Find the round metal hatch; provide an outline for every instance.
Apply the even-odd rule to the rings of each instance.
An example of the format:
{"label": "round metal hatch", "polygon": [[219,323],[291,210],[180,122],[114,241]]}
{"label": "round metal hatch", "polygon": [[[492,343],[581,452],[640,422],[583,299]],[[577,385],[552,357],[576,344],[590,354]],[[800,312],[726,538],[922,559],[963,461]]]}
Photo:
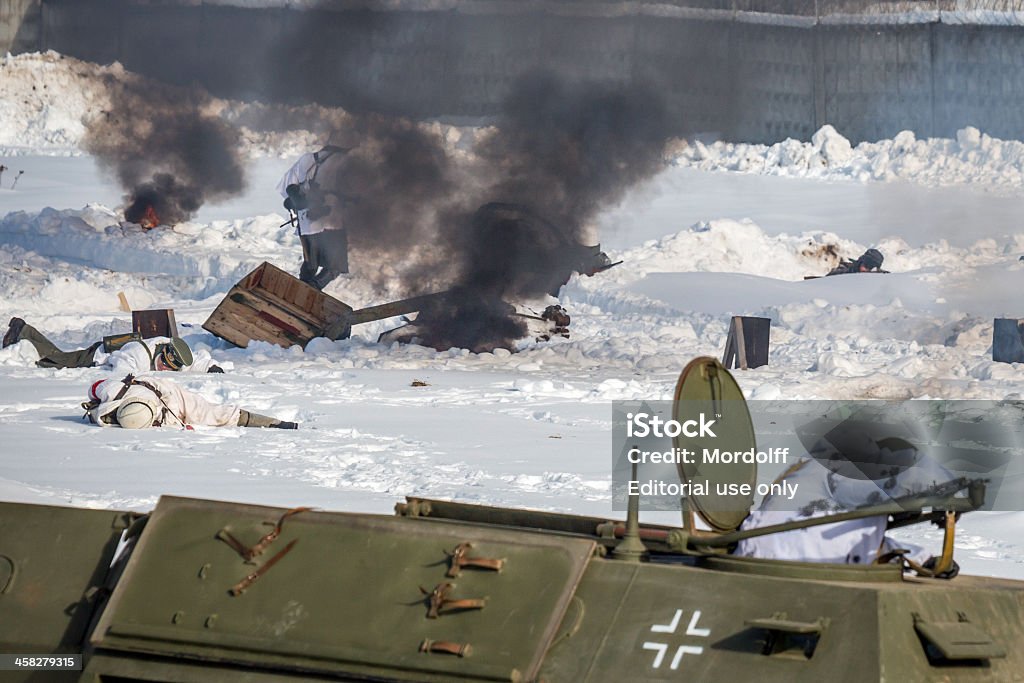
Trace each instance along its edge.
{"label": "round metal hatch", "polygon": [[[737,456],[733,462],[727,457],[718,462],[705,462],[704,451],[737,454],[756,451],[756,440],[752,421],[742,391],[732,376],[717,359],[709,357],[699,357],[690,362],[681,373],[674,395],[673,418],[682,424],[691,420],[700,422],[702,412],[706,421],[714,419],[713,437],[707,435],[690,437],[681,434],[673,438],[673,446],[693,453],[689,463],[681,461],[678,466],[680,479],[694,489],[688,499],[691,507],[714,531],[727,532],[735,530],[747,516],[753,501],[753,490],[756,484],[757,467],[752,456],[749,463]],[[736,491],[736,486],[749,485],[750,494]],[[706,490],[698,492],[697,487],[706,483]]]}

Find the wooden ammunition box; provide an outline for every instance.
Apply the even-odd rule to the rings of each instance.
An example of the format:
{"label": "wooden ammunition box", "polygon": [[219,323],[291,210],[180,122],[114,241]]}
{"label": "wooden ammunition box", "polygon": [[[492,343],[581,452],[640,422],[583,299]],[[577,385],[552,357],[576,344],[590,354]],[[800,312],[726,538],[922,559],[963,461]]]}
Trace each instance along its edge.
{"label": "wooden ammunition box", "polygon": [[143,338],[164,337],[174,337],[178,335],[174,313],[173,309],[132,310],[132,330]]}
{"label": "wooden ammunition box", "polygon": [[323,336],[332,322],[350,313],[352,308],[265,261],[235,285],[203,325],[204,329],[240,347],[245,347],[253,340],[269,342],[287,348],[295,344],[304,347],[312,339]]}
{"label": "wooden ammunition box", "polygon": [[135,332],[104,336],[102,339],[104,353],[111,353],[121,348],[127,344],[134,341],[140,341],[142,338],[140,334]]}

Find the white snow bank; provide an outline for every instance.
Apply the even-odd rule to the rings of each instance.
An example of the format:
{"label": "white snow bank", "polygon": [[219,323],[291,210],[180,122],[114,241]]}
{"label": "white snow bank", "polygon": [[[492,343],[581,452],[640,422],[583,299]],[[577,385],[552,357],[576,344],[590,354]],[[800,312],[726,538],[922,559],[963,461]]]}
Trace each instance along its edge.
{"label": "white snow bank", "polygon": [[903,131],[890,140],[863,142],[854,147],[830,125],[825,125],[807,142],[790,139],[771,145],[716,142],[709,145],[698,142],[684,145],[672,158],[675,164],[707,171],[729,171],[790,177],[801,177],[834,180],[883,181],[902,180],[931,185],[977,184],[1019,193],[1024,181],[1024,141],[998,140],[970,126],[958,131],[956,140],[937,138],[918,140],[912,131]]}
{"label": "white snow bank", "polygon": [[[106,115],[113,105],[114,98],[136,97],[123,89],[126,84],[144,84],[137,91],[144,92],[148,88],[164,87],[126,70],[119,63],[103,66],[48,51],[44,53],[28,53],[0,58],[0,156],[15,156],[27,154],[74,155],[80,154],[90,120]],[[316,145],[318,140],[316,133],[300,128],[285,132],[265,131],[239,124],[244,153],[250,156],[283,155],[294,156]],[[278,119],[289,114],[307,116],[313,109],[319,115],[313,118],[327,121],[344,119],[344,111],[316,108],[273,107],[210,98],[209,107],[230,121],[244,119],[259,120],[260,111],[273,109]]]}
{"label": "white snow bank", "polygon": [[[894,238],[876,245],[886,254],[890,275],[852,275],[804,280],[804,276],[825,274],[840,257],[854,258],[868,246],[825,232],[769,235],[752,220],[710,220],[611,256],[626,263],[594,277],[574,276],[559,296],[573,317],[571,339],[542,343],[523,341],[519,353],[469,354],[463,349],[441,352],[414,346],[375,344],[378,333],[398,323],[394,319],[357,327],[354,340],[312,342],[305,351],[257,343],[240,350],[197,330],[225,292],[263,259],[294,271],[300,256],[295,237],[278,216],[163,227],[147,232],[118,220],[111,211],[95,204],[82,210],[15,212],[0,220],[0,315],[22,315],[64,344],[86,344],[125,326],[117,295],[123,291],[135,308],[170,305],[177,309],[179,321],[196,326],[196,342],[214,348],[217,358],[239,365],[314,361],[337,370],[415,368],[502,369],[531,379],[513,383],[512,390],[536,397],[570,395],[583,402],[670,395],[671,386],[661,386],[693,355],[721,353],[730,315],[759,315],[773,319],[772,368],[745,377],[747,389],[757,391],[762,381],[794,388],[782,380],[795,372],[812,395],[833,396],[843,378],[877,378],[896,394],[962,397],[973,380],[972,396],[1001,397],[1016,390],[1013,368],[987,360],[992,317],[1014,314],[1017,293],[1024,285],[1024,263],[1015,258],[1024,246],[1024,236],[982,239],[965,249],[940,241],[915,249]],[[393,299],[394,293],[377,291],[354,257],[354,273],[333,283],[329,293],[357,307]],[[601,380],[589,387],[547,377],[552,368],[582,376],[628,368],[648,378],[633,385]],[[0,351],[0,364],[23,363],[21,351]],[[857,395],[879,395],[874,381]],[[934,382],[913,383],[921,375],[931,375]]]}
{"label": "white snow bank", "polygon": [[[925,184],[974,183],[1016,192],[1024,183],[1024,142],[995,139],[971,127],[958,132],[956,140],[936,138],[919,141],[909,130],[887,140],[853,146],[830,125],[825,125],[807,143],[789,139],[769,146],[718,142],[712,144],[677,142],[669,156],[673,164],[707,170],[828,179],[902,180]],[[48,52],[9,56],[0,60],[0,157],[30,154],[79,155],[90,120],[110,109],[113,96],[125,97],[125,84],[148,83],[147,79],[125,70],[119,63],[103,66]],[[208,108],[239,128],[244,154],[250,157],[272,156],[291,158],[322,143],[323,130],[308,130],[305,126],[329,126],[344,123],[349,115],[341,109],[315,106],[292,107],[209,98]],[[436,123],[424,124],[442,137],[453,153],[460,154],[478,129],[448,126]],[[261,120],[273,121],[273,129],[262,127]],[[282,131],[282,122],[290,122],[292,130]]]}
{"label": "white snow bank", "polygon": [[[234,281],[268,258],[280,258],[283,252],[298,254],[298,240],[289,227],[278,227],[283,219],[274,215],[234,221],[216,221],[211,224],[182,223],[173,227],[163,226],[147,231],[135,224],[122,221],[111,209],[97,205],[90,205],[81,210],[57,210],[48,208],[36,214],[15,211],[0,219],[0,244],[19,246],[42,255],[124,273],[143,273]],[[208,296],[211,290],[201,287],[189,293],[196,296]]]}
{"label": "white snow bank", "polygon": [[[49,52],[0,57],[0,156],[41,155],[77,155],[83,153],[83,143],[91,120],[106,115],[116,101],[129,102],[148,90],[171,87],[125,70],[119,62],[104,66]],[[342,109],[315,105],[293,106],[252,103],[208,97],[204,107],[236,126],[240,134],[243,154],[251,158],[270,156],[291,158],[324,144],[324,132],[347,121],[349,115]],[[436,130],[453,148],[463,135],[457,128],[434,123],[424,125]]]}

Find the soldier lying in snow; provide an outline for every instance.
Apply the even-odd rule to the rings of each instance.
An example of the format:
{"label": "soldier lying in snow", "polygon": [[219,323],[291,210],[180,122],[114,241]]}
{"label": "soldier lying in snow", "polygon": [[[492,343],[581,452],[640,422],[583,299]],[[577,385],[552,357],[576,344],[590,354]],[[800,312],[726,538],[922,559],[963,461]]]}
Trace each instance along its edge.
{"label": "soldier lying in snow", "polygon": [[192,425],[219,426],[264,427],[283,429],[298,429],[298,424],[250,412],[231,405],[212,404],[199,395],[182,388],[172,381],[150,375],[138,378],[129,375],[121,380],[100,380],[91,385],[87,401],[82,404],[90,421],[101,426],[118,426],[129,429],[169,426],[189,429]]}
{"label": "soldier lying in snow", "polygon": [[104,348],[103,341],[97,342],[86,348],[72,351],[62,351],[41,333],[22,319],[16,317],[11,319],[8,330],[3,339],[1,347],[5,348],[20,341],[29,341],[41,357],[35,362],[39,367],[58,368],[75,368],[101,366],[117,373],[142,373],[150,371],[175,371],[220,373],[224,370],[215,364],[212,357],[204,351],[193,354],[187,343],[179,337],[156,337],[145,340],[132,341],[109,353]]}
{"label": "soldier lying in snow", "polygon": [[827,276],[852,273],[865,273],[869,272],[882,273],[888,273],[888,271],[882,270],[881,266],[884,260],[884,256],[876,248],[869,249],[857,259],[852,261],[843,259],[838,266],[827,273]]}

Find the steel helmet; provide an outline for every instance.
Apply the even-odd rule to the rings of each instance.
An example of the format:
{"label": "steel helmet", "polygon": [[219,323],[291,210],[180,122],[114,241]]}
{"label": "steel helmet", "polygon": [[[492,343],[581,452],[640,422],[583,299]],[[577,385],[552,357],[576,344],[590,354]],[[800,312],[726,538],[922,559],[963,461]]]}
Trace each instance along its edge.
{"label": "steel helmet", "polygon": [[154,425],[155,413],[151,405],[147,402],[139,400],[133,400],[129,400],[121,404],[116,411],[116,418],[118,423],[122,428],[129,429],[143,429]]}
{"label": "steel helmet", "polygon": [[872,248],[866,251],[859,259],[860,263],[869,269],[880,268],[884,261],[884,257],[881,252],[876,249]]}

